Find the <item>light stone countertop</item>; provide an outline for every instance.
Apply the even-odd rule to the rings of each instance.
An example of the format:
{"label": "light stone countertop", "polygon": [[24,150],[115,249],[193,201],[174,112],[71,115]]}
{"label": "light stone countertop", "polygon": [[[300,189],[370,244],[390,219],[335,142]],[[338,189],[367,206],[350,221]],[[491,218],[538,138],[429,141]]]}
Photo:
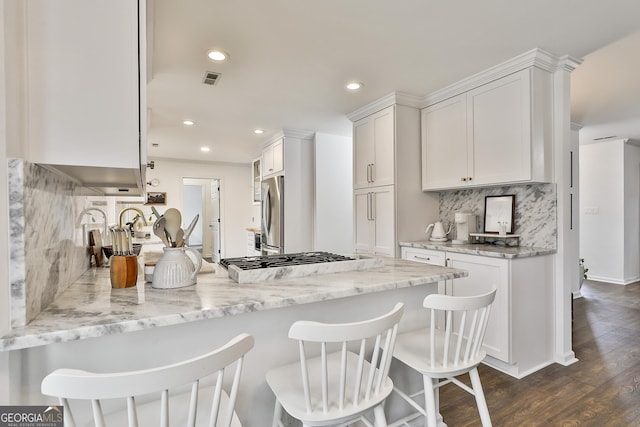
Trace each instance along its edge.
{"label": "light stone countertop", "polygon": [[502,246],[484,243],[462,244],[454,244],[450,241],[444,242],[434,242],[427,239],[422,241],[416,241],[400,242],[400,247],[409,247],[450,252],[498,258],[503,258],[510,259],[553,254],[557,253],[556,249],[552,249],[522,246]]}
{"label": "light stone countertop", "polygon": [[13,329],[10,333],[0,338],[0,351],[16,350],[56,343],[129,332],[171,325],[321,301],[328,301],[327,309],[331,307],[330,300],[367,293],[378,292],[426,284],[465,276],[469,274],[464,270],[435,266],[397,259],[386,258],[384,267],[366,270],[332,273],[246,284],[238,284],[232,281],[223,267],[205,262],[196,285],[177,289],[159,290],[142,281],[144,255],[139,259],[139,276],[137,286],[124,289],[111,289],[108,268],[92,268],[66,290],[26,327]]}

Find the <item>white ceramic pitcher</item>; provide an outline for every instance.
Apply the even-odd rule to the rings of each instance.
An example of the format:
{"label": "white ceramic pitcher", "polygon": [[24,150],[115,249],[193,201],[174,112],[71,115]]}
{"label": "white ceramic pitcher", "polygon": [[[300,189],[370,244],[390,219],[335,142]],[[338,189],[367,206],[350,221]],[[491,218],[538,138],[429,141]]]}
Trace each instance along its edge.
{"label": "white ceramic pitcher", "polygon": [[[153,288],[165,289],[178,288],[192,285],[197,283],[197,275],[201,268],[202,264],[202,255],[196,250],[189,247],[176,247],[178,248],[165,247],[163,255],[156,264],[153,275],[152,284]],[[194,255],[196,263],[187,255],[187,251]]]}

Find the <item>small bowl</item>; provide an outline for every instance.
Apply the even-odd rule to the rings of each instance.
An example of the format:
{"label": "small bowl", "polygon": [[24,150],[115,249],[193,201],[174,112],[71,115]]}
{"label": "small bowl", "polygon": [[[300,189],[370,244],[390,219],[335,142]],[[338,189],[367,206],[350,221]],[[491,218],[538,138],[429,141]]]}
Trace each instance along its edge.
{"label": "small bowl", "polygon": [[[107,245],[109,246],[103,246],[102,248],[104,255],[108,258],[110,258],[113,254],[113,249],[112,245]],[[142,246],[142,244],[137,243],[133,243],[133,251],[136,256],[140,254]]]}

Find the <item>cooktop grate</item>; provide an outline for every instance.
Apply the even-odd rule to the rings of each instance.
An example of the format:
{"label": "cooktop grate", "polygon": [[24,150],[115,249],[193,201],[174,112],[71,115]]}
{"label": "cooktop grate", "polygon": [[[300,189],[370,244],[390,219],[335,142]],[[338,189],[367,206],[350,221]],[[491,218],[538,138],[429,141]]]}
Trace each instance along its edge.
{"label": "cooktop grate", "polygon": [[326,252],[301,252],[303,253],[283,254],[262,256],[250,257],[226,258],[221,260],[219,264],[227,268],[232,264],[243,270],[289,266],[334,262],[354,260],[354,258]]}

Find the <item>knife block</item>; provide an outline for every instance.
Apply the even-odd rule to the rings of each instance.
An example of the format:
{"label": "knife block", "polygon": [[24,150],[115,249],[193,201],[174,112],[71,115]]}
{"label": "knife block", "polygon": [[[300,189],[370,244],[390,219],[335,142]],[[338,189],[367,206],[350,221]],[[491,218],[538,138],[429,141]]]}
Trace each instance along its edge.
{"label": "knife block", "polygon": [[138,271],[138,267],[137,256],[133,255],[128,255],[126,256],[112,256],[110,262],[110,276],[112,288],[126,288],[136,286]]}

